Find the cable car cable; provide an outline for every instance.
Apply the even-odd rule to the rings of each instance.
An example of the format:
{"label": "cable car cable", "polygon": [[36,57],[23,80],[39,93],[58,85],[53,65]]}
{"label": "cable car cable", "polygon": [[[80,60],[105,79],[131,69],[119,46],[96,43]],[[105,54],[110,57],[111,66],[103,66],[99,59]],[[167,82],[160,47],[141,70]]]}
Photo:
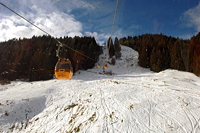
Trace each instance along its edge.
{"label": "cable car cable", "polygon": [[[112,25],[111,35],[109,41],[110,45],[111,43],[111,39],[114,32],[114,27],[116,20],[116,15],[117,13],[119,0],[117,0],[116,3],[115,12],[114,13],[114,17]],[[109,44],[109,48],[110,50],[110,46]]]}
{"label": "cable car cable", "polygon": [[[54,36],[45,31],[36,25],[25,18],[24,17],[13,10],[5,5],[6,4],[0,3],[1,5],[8,9],[12,12],[14,13],[29,23],[43,32],[48,35],[52,37],[53,37],[53,39],[54,39],[58,42],[61,47],[64,46],[65,46],[70,49],[78,53],[83,56],[87,57],[87,58],[92,60],[96,62],[98,61],[86,55],[81,53],[74,49],[70,47],[65,44],[61,43],[58,39],[54,38],[55,37]],[[59,55],[57,53],[57,57],[60,59]]]}
{"label": "cable car cable", "polygon": [[[28,20],[24,17],[13,10],[4,4],[2,3],[0,3],[0,4],[12,12],[26,21],[32,25],[40,30],[46,34],[50,36],[54,39],[59,43],[59,45],[56,55],[60,60],[61,58],[59,55],[60,47],[61,47],[65,46],[71,50],[76,52],[83,56],[87,57],[87,58],[96,62],[99,60],[96,60],[82,53],[81,53],[78,51],[65,44],[62,43],[52,35],[36,25],[30,21]],[[114,14],[114,18],[112,26],[111,36],[111,38],[114,31],[114,26],[116,19],[116,15],[118,7],[118,1],[120,0],[117,0],[116,4],[116,8]],[[110,50],[110,46],[109,44],[109,48]],[[111,39],[110,40],[111,42]]]}

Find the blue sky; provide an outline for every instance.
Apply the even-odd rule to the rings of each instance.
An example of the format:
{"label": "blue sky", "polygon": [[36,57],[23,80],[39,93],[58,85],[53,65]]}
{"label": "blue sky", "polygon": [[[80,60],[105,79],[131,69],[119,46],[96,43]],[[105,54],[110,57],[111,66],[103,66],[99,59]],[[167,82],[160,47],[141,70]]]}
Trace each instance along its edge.
{"label": "blue sky", "polygon": [[[111,34],[113,19],[115,8],[116,0],[39,0],[1,0],[1,2],[14,10],[55,37],[72,36],[94,36],[99,43],[106,41]],[[114,30],[113,37],[118,36],[116,37],[138,36],[147,33],[154,34],[158,34],[162,33],[168,36],[179,37],[179,38],[188,39],[200,31],[200,0],[119,0],[118,8]],[[15,37],[18,38],[29,38],[35,35],[41,35],[45,34],[31,25],[2,6],[0,6],[0,41],[8,40]]]}

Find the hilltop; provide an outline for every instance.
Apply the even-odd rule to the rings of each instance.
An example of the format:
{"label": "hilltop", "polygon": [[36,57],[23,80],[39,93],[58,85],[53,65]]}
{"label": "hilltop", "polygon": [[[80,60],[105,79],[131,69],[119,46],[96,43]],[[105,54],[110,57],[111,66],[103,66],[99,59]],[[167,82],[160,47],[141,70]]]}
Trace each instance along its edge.
{"label": "hilltop", "polygon": [[[147,68],[143,68],[138,65],[138,53],[132,49],[121,45],[121,57],[115,61],[115,65],[108,64],[109,66],[104,75],[101,68],[94,67],[90,69],[77,71],[70,81],[53,79],[45,81],[26,82],[18,81],[13,81],[7,85],[0,85],[0,132],[11,132],[15,133],[24,132],[28,133],[43,132],[56,132],[61,133],[65,132],[69,133],[82,132],[92,133],[105,132],[117,132],[121,133],[144,132],[200,132],[199,119],[200,121],[200,110],[199,106],[200,100],[199,96],[200,78],[191,73],[174,70],[170,69],[157,73],[151,71]],[[104,53],[99,56],[100,60],[105,60],[107,56],[107,49],[104,49]],[[97,62],[103,66],[102,62]]]}

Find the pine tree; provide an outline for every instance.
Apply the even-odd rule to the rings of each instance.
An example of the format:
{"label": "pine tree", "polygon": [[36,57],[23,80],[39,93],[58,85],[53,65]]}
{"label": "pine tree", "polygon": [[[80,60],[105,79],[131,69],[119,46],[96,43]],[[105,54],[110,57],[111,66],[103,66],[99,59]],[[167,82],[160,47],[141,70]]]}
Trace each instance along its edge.
{"label": "pine tree", "polygon": [[111,59],[115,54],[115,51],[113,43],[111,36],[108,40],[107,45],[108,43],[109,55]]}
{"label": "pine tree", "polygon": [[119,59],[121,56],[121,48],[117,37],[116,37],[114,42],[115,54],[116,59]]}

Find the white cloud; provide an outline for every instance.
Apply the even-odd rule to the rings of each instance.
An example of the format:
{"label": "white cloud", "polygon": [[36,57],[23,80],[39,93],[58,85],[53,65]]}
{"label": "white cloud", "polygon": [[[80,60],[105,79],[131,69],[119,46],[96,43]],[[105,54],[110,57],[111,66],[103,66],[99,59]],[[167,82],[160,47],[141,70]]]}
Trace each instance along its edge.
{"label": "white cloud", "polygon": [[180,35],[176,36],[182,39],[192,39],[190,38],[195,35],[190,34],[185,34],[184,35]]}
{"label": "white cloud", "polygon": [[[57,37],[68,36],[74,37],[75,36],[83,36],[83,31],[85,36],[94,36],[95,38],[100,44],[105,41],[109,38],[110,34],[107,34],[107,28],[103,29],[101,28],[102,31],[96,32],[85,32],[82,30],[88,31],[92,30],[93,31],[98,29],[99,24],[102,24],[99,19],[98,25],[94,25],[91,30],[87,28],[88,23],[90,25],[91,23],[93,17],[97,18],[99,13],[101,16],[109,11],[110,12],[114,10],[111,5],[113,5],[114,1],[109,3],[109,8],[107,4],[105,6],[105,0],[100,2],[96,2],[91,0],[76,0],[44,0],[40,1],[30,0],[27,3],[27,0],[22,0],[20,1],[16,1],[16,6],[14,6],[14,10],[39,27],[47,32],[53,36]],[[34,35],[38,36],[39,35],[44,35],[45,33],[36,28],[18,16],[10,13],[8,16],[0,13],[2,19],[0,19],[0,41],[8,40],[14,38],[30,38]],[[84,9],[82,15],[78,16],[71,15],[71,10],[78,10],[80,9]],[[79,18],[84,16],[89,14],[89,17],[86,18],[90,19],[84,23],[76,20],[75,18]],[[117,30],[113,36],[121,36],[121,30]],[[104,22],[106,26],[110,22],[112,24],[112,20],[108,16],[109,22],[108,22],[104,19],[103,24]],[[12,0],[7,0],[8,6],[12,4]],[[12,7],[13,10],[13,6]]]}
{"label": "white cloud", "polygon": [[[68,36],[82,36],[82,25],[79,21],[75,20],[74,16],[61,12],[56,11],[54,12],[48,13],[44,10],[33,5],[31,9],[34,11],[34,14],[29,12],[25,14],[23,13],[20,14],[29,20],[36,25],[47,32],[53,36],[57,37]],[[2,15],[3,19],[0,19],[0,41],[3,41],[8,40],[12,38],[17,38],[21,37],[30,38],[34,35],[42,35],[46,33],[44,33],[27,22],[18,16],[17,15],[14,15],[10,16],[3,16]]]}
{"label": "white cloud", "polygon": [[103,45],[104,42],[107,41],[110,36],[111,35],[102,33],[100,34],[96,32],[84,32],[85,37],[86,36],[90,36],[95,38],[96,42],[100,44],[101,45]]}
{"label": "white cloud", "polygon": [[200,12],[200,1],[198,5],[199,6],[197,6],[194,8],[190,9],[185,12],[184,13],[182,17],[181,16],[181,20],[183,20],[187,22],[187,26],[190,27],[195,28],[195,30],[199,32],[200,30],[200,14],[199,16]]}
{"label": "white cloud", "polygon": [[[84,32],[85,37],[86,36],[90,36],[95,37],[95,39],[97,42],[98,43],[101,45],[103,45],[105,41],[106,43],[108,39],[111,35],[111,34],[100,33],[100,34],[96,32]],[[123,30],[118,30],[115,32],[114,33],[112,36],[113,42],[116,36],[117,38],[118,36],[118,40],[121,36],[122,38],[122,34],[123,35],[121,31]]]}
{"label": "white cloud", "polygon": [[117,29],[119,30],[116,30],[112,36],[114,37],[118,37],[118,39],[127,35],[122,33],[122,29]]}

